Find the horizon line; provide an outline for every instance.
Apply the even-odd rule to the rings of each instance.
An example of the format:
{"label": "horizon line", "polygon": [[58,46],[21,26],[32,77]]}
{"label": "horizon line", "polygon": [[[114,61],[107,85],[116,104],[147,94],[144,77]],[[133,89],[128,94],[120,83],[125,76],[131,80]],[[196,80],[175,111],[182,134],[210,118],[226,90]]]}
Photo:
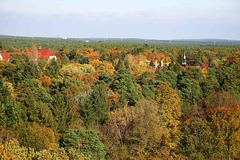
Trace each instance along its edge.
{"label": "horizon line", "polygon": [[146,41],[146,40],[155,41],[153,40],[160,41],[189,41],[204,40],[208,40],[215,41],[213,40],[228,41],[240,41],[240,39],[236,39],[220,38],[182,38],[176,39],[178,38],[170,39],[164,39],[148,38],[143,38],[129,37],[125,38],[117,37],[73,37],[61,36],[57,36],[51,37],[53,36],[48,37],[44,36],[30,36],[20,35],[16,35],[0,34],[0,36],[12,37],[25,38],[50,38],[48,39],[54,38],[61,39],[65,38],[70,39],[79,39],[83,40],[92,39],[105,39],[106,41],[110,39],[117,39],[121,40],[128,39],[136,39]]}

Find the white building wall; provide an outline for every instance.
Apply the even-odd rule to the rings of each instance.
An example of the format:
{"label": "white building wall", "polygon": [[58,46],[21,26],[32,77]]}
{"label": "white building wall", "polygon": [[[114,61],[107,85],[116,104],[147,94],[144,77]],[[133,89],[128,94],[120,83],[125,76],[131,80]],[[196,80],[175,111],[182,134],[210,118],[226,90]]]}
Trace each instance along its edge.
{"label": "white building wall", "polygon": [[57,57],[55,55],[51,55],[48,60],[48,62],[52,60],[57,60]]}

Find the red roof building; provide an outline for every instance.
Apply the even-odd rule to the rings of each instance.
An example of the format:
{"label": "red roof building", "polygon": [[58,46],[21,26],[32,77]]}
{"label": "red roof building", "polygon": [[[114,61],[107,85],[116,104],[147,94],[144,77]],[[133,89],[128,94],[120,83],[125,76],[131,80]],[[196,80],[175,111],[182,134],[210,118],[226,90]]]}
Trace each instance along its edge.
{"label": "red roof building", "polygon": [[[45,60],[49,61],[55,59],[57,59],[56,54],[55,56],[55,52],[54,54],[50,49],[38,49],[38,58],[39,60],[42,56]],[[30,57],[32,57],[32,47],[31,49],[30,47],[29,52]]]}
{"label": "red roof building", "polygon": [[[39,49],[38,52],[38,59],[40,59],[42,57],[46,60],[48,61],[56,59],[54,60],[58,59],[57,58],[55,54],[49,49]],[[4,60],[9,61],[11,54],[24,54],[21,52],[0,52],[0,60]],[[32,50],[30,47],[29,52],[29,54],[32,59]],[[26,52],[23,53],[26,54]]]}
{"label": "red roof building", "polygon": [[9,61],[11,54],[22,54],[22,52],[0,52],[0,60],[4,60]]}

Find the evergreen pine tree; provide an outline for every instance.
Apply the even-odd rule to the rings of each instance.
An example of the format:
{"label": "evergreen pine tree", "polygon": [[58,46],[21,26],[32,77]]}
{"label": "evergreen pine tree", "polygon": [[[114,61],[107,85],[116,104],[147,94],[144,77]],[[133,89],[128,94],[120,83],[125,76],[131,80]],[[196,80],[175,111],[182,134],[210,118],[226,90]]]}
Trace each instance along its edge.
{"label": "evergreen pine tree", "polygon": [[92,157],[89,159],[93,160],[98,159],[102,159],[105,157],[107,148],[103,145],[99,139],[97,134],[96,131],[92,130],[86,130],[83,128],[79,128],[81,129],[68,129],[65,134],[62,141],[64,142],[62,144],[65,149],[67,149],[74,148],[76,151],[76,153],[85,154],[83,155],[88,156]]}
{"label": "evergreen pine tree", "polygon": [[97,84],[94,88],[94,89],[90,96],[88,100],[83,106],[80,110],[81,117],[84,122],[85,126],[87,126],[91,123],[95,121],[96,123],[103,124],[108,117],[108,113],[110,108],[110,104],[107,101],[108,96],[107,95],[106,91],[104,90],[104,86],[101,84]]}
{"label": "evergreen pine tree", "polygon": [[9,127],[10,126],[12,127],[16,125],[17,121],[17,106],[14,99],[13,99],[11,95],[11,91],[10,91],[8,86],[4,84],[4,82],[2,78],[0,81],[0,125],[7,126]]}

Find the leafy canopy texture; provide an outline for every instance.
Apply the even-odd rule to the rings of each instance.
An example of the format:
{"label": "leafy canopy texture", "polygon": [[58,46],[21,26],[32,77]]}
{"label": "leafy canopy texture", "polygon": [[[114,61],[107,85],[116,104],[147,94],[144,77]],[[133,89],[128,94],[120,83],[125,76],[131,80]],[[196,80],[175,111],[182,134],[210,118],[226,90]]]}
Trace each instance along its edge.
{"label": "leafy canopy texture", "polygon": [[14,98],[12,97],[11,90],[11,84],[6,84],[3,79],[0,79],[0,125],[7,126],[14,126],[16,125],[18,116],[17,105]]}
{"label": "leafy canopy texture", "polygon": [[179,130],[180,118],[182,114],[180,104],[179,106],[180,99],[178,95],[177,94],[176,90],[172,89],[167,83],[163,82],[159,85],[158,85],[156,91],[155,89],[155,94],[154,99],[158,102],[159,106],[160,125],[166,126],[169,131],[169,135],[166,136],[165,147],[167,148],[165,148],[168,153],[165,155],[174,157],[176,156],[175,152],[179,138]]}
{"label": "leafy canopy texture", "polygon": [[103,159],[105,157],[106,153],[106,149],[107,149],[100,141],[97,134],[94,130],[86,130],[83,128],[79,128],[81,129],[71,129],[67,130],[63,138],[63,147],[66,149],[73,148],[77,151],[76,152],[84,154],[85,156],[89,156],[91,160],[99,159]]}
{"label": "leafy canopy texture", "polygon": [[119,99],[121,99],[125,98],[125,100],[123,100],[123,106],[126,101],[127,103],[128,101],[129,105],[134,105],[139,98],[139,96],[137,88],[137,84],[134,78],[131,74],[127,69],[120,69],[114,81],[111,86],[112,87],[114,92],[117,92],[123,96]]}
{"label": "leafy canopy texture", "polygon": [[108,97],[103,85],[101,84],[99,84],[94,87],[94,88],[85,104],[81,107],[79,111],[81,115],[81,117],[86,127],[87,126],[91,123],[94,122],[101,124],[103,124],[108,117],[108,113],[110,109],[110,103],[106,101]]}

